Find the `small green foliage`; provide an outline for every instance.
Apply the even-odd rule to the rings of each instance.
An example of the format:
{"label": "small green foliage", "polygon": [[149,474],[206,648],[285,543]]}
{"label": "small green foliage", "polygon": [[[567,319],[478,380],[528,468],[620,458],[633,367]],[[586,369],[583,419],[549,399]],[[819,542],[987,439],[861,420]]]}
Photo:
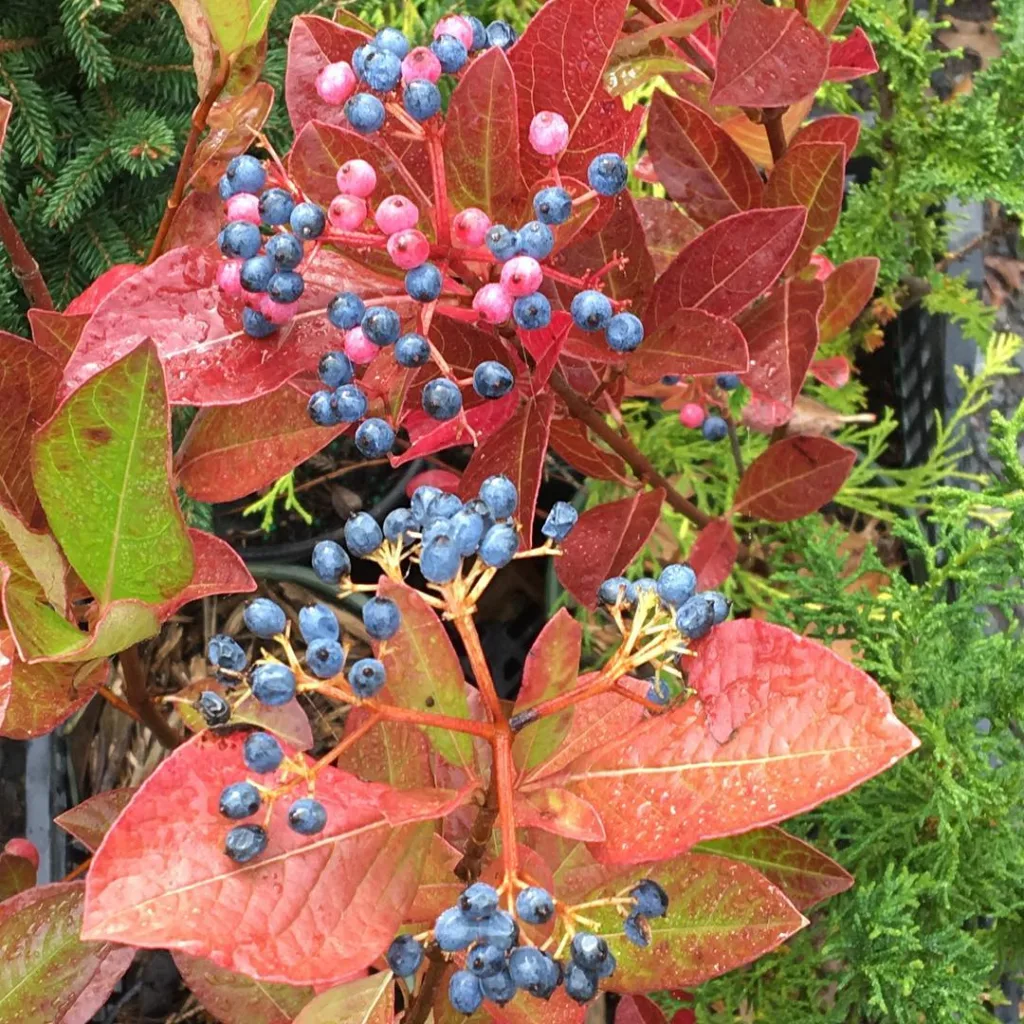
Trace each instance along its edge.
{"label": "small green foliage", "polygon": [[283,511],[293,511],[308,525],[312,524],[313,516],[303,507],[296,494],[294,472],[290,472],[278,480],[257,500],[244,508],[242,514],[246,516],[261,513],[260,529],[267,534],[274,528],[277,513],[276,508],[278,500],[281,500]]}

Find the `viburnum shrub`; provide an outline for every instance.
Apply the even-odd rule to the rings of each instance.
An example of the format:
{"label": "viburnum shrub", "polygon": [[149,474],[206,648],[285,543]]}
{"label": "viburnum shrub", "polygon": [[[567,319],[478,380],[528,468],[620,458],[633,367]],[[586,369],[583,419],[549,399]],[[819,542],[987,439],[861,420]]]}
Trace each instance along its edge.
{"label": "viburnum shrub", "polygon": [[[717,441],[749,427],[783,430],[807,373],[836,381],[849,367],[815,360],[816,347],[848,327],[872,291],[875,263],[862,259],[834,268],[815,253],[835,224],[857,121],[827,116],[800,127],[818,85],[873,69],[864,33],[830,43],[842,4],[777,9],[749,0],[721,9],[617,0],[551,0],[518,38],[509,26],[451,14],[420,47],[391,27],[371,35],[356,20],[295,19],[284,94],[296,139],[279,156],[260,130],[271,99],[252,73],[266,5],[239,21],[214,7],[188,21],[205,98],[148,265],[115,267],[64,312],[32,310],[33,342],[6,335],[0,393],[17,414],[1,434],[0,557],[3,562],[2,732],[24,738],[50,730],[98,691],[125,706],[105,685],[109,657],[119,655],[129,708],[172,746],[179,737],[149,701],[137,645],[189,599],[256,588],[229,546],[184,524],[174,488],[199,501],[229,501],[267,485],[350,428],[360,453],[398,465],[454,447],[473,448],[454,493],[424,483],[381,523],[361,512],[313,553],[316,574],[362,604],[374,656],[354,659],[327,605],[302,608],[295,623],[266,597],[245,607],[251,650],[224,634],[209,641],[213,676],[176,704],[196,736],[176,749],[136,792],[93,797],[61,819],[94,853],[85,881],[22,891],[0,906],[0,943],[17,949],[8,977],[39,974],[39,959],[60,960],[62,985],[21,985],[23,1005],[55,1019],[86,1019],[104,1000],[139,946],[174,949],[186,982],[227,1020],[245,1016],[228,991],[258,1002],[273,985],[276,1019],[439,1022],[460,1011],[499,1021],[578,1021],[600,988],[631,995],[690,985],[757,957],[806,923],[801,911],[850,884],[838,866],[775,826],[884,769],[916,745],[873,680],[824,647],[763,621],[728,621],[728,601],[713,588],[738,560],[757,562],[734,528],[745,517],[784,521],[811,513],[836,493],[856,456],[825,437],[780,436],[743,474],[728,516],[710,520],[611,425],[623,395],[670,386],[685,423]],[[479,600],[497,572],[517,558],[547,558],[580,605],[606,608],[622,638],[602,664],[581,664],[582,628],[562,609],[531,648],[514,708],[499,701],[474,621]],[[637,481],[634,496],[583,512],[556,502],[533,540],[538,494],[549,449],[587,477]],[[690,561],[636,581],[620,577],[653,532],[665,500],[702,527]],[[300,695],[344,710],[341,742],[317,758]],[[618,95],[658,66],[677,92],[627,110]],[[635,169],[678,201],[632,197],[627,160],[644,128],[649,155]],[[171,462],[170,406],[199,407]],[[377,562],[379,584],[352,583],[352,557]],[[36,942],[44,922],[68,941],[59,948]],[[26,288],[41,294],[29,258],[20,257]]]}

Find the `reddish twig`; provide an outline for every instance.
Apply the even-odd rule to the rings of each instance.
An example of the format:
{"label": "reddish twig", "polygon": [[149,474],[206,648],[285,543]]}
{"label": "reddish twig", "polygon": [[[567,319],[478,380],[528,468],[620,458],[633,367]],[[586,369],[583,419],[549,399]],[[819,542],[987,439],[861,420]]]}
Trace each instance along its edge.
{"label": "reddish twig", "polygon": [[4,203],[0,199],[0,243],[9,255],[14,273],[32,307],[52,311],[55,307],[47,286],[37,263],[28,248]]}
{"label": "reddish twig", "polygon": [[787,107],[765,109],[762,122],[766,130],[771,151],[773,163],[777,163],[785,154],[788,146],[782,119]]}
{"label": "reddish twig", "polygon": [[178,733],[163,716],[151,701],[147,689],[145,671],[137,645],[120,652],[119,659],[124,678],[127,701],[137,713],[139,720],[150,729],[162,745],[170,749],[177,747],[182,741]]}

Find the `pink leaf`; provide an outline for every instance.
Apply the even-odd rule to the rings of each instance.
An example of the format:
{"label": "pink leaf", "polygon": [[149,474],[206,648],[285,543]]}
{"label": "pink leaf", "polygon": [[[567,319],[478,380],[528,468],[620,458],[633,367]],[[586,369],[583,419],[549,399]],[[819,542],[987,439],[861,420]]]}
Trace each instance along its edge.
{"label": "pink leaf", "polygon": [[847,39],[832,43],[830,47],[826,79],[833,81],[850,81],[878,71],[879,67],[871,42],[862,28],[857,26]]}
{"label": "pink leaf", "polygon": [[820,382],[831,388],[840,388],[850,381],[851,369],[849,361],[843,356],[835,356],[825,359],[814,360],[810,367],[810,373]]}
{"label": "pink leaf", "polygon": [[519,827],[536,828],[582,842],[602,842],[606,836],[600,815],[594,806],[566,789],[557,787],[546,787],[518,796],[516,802],[516,820]]}
{"label": "pink leaf", "polygon": [[140,264],[129,263],[114,265],[96,278],[88,288],[79,295],[66,307],[64,314],[69,316],[94,313],[102,301],[121,284],[145,268]]}

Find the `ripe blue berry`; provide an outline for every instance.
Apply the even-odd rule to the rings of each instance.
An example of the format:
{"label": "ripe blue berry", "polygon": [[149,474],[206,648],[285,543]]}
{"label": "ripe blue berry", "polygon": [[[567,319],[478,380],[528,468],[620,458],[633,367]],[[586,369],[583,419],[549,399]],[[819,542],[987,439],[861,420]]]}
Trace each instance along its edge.
{"label": "ripe blue berry", "polygon": [[391,52],[374,47],[372,51],[366,56],[362,76],[364,80],[375,92],[386,93],[396,88],[401,79],[401,59]]}
{"label": "ripe blue berry", "polygon": [[728,434],[728,425],[723,417],[715,415],[710,415],[704,421],[702,427],[702,433],[705,439],[712,442],[716,442],[725,438]]}
{"label": "ripe blue berry", "polygon": [[462,406],[462,396],[458,387],[451,381],[445,378],[436,378],[425,385],[422,394],[422,407],[427,414],[437,420],[448,420],[457,416]]}
{"label": "ripe blue berry", "polygon": [[293,234],[287,232],[273,235],[267,242],[265,248],[266,254],[272,258],[278,270],[294,270],[300,263],[303,257],[304,248],[302,241]]}
{"label": "ripe blue berry", "polygon": [[347,520],[344,526],[344,534],[347,545],[352,554],[358,557],[365,557],[376,551],[380,546],[383,540],[383,535],[380,527],[374,518],[366,512],[359,512]]}
{"label": "ripe blue berry", "polygon": [[498,361],[489,360],[478,364],[473,373],[473,388],[479,396],[486,399],[497,399],[507,394],[514,385],[514,378],[512,372]]}
{"label": "ripe blue berry", "polygon": [[516,299],[513,305],[513,317],[517,325],[526,330],[533,330],[540,329],[549,325],[551,321],[551,306],[549,301],[540,291]]}
{"label": "ripe blue berry", "polygon": [[221,200],[225,202],[235,194],[233,185],[230,179],[225,174],[218,180],[218,195]]}
{"label": "ripe blue berry", "polygon": [[472,1014],[479,1008],[483,1001],[483,992],[478,978],[468,971],[460,970],[451,975],[448,991],[449,1002],[456,1011],[467,1015]]}
{"label": "ripe blue berry", "polygon": [[606,328],[606,339],[609,346],[615,352],[631,352],[638,348],[644,337],[644,330],[642,322],[633,313],[623,312],[613,315]]}
{"label": "ripe blue berry", "polygon": [[667,566],[662,570],[658,580],[658,594],[665,603],[677,608],[688,600],[696,593],[697,579],[695,571],[687,564],[676,563]]}
{"label": "ripe blue berry", "polygon": [[210,690],[204,690],[195,702],[194,706],[201,715],[208,726],[216,726],[225,724],[229,721],[231,714],[230,704],[219,694]]}
{"label": "ripe blue berry", "polygon": [[367,307],[361,322],[363,333],[374,344],[381,347],[392,345],[397,341],[401,333],[401,323],[398,314],[388,307],[383,306]]}
{"label": "ripe blue berry", "polygon": [[373,43],[369,43],[359,46],[354,50],[352,58],[352,66],[356,75],[360,80],[364,80],[365,67],[367,58],[377,49]]}
{"label": "ripe blue berry", "polygon": [[517,38],[516,31],[504,20],[495,20],[488,25],[486,30],[488,45],[492,47],[499,47],[506,50],[513,45]]}
{"label": "ripe blue berry", "polygon": [[391,451],[395,441],[395,432],[389,424],[382,419],[374,417],[366,420],[357,428],[354,438],[355,445],[360,453],[366,458],[371,459],[380,458]]}
{"label": "ripe blue berry", "polygon": [[384,641],[390,639],[398,630],[401,624],[401,615],[397,604],[389,598],[373,597],[363,605],[362,614],[363,622],[368,634],[374,639]]}
{"label": "ripe blue berry", "polygon": [[266,289],[267,293],[272,300],[279,303],[291,303],[297,301],[301,296],[304,290],[304,282],[302,276],[295,271],[281,271],[271,276]]}
{"label": "ripe blue berry", "polygon": [[498,909],[499,899],[496,889],[492,886],[483,882],[475,882],[466,888],[460,896],[458,902],[459,909],[471,920],[478,921],[492,914]]}
{"label": "ripe blue berry", "polygon": [[617,966],[617,961],[609,949],[608,955],[596,972],[598,979],[610,977],[614,972]]}
{"label": "ripe blue berry", "polygon": [[559,187],[551,186],[541,190],[534,196],[533,205],[537,219],[545,225],[559,225],[568,220],[572,212],[572,198],[567,191]]}
{"label": "ripe blue berry", "polygon": [[251,257],[243,262],[240,272],[240,279],[241,287],[247,291],[257,293],[266,291],[268,285],[276,270],[275,261],[269,256],[264,254]]}
{"label": "ripe blue berry", "polygon": [[606,196],[613,196],[625,188],[628,177],[628,168],[622,157],[614,153],[605,153],[594,158],[588,168],[588,182],[592,188],[600,194]]}
{"label": "ripe blue berry", "polygon": [[[392,53],[400,60],[406,56],[410,49],[410,45],[404,34],[399,30],[389,25],[377,31],[373,41],[373,46],[377,49]],[[411,972],[395,972],[399,973],[413,973]]]}
{"label": "ripe blue berry", "polygon": [[258,226],[245,221],[234,221],[227,224],[218,236],[220,250],[224,256],[246,259],[256,256],[262,246],[262,238]]}
{"label": "ripe blue berry", "polygon": [[554,503],[541,529],[543,535],[557,542],[563,541],[568,535],[578,520],[578,511],[571,505],[563,501],[559,501]]}
{"label": "ripe blue berry", "polygon": [[644,879],[631,890],[630,894],[636,901],[635,912],[646,917],[662,917],[666,914],[669,903],[668,895],[659,884],[650,879]]}
{"label": "ripe blue berry", "polygon": [[219,804],[219,810],[222,815],[233,820],[239,820],[250,816],[258,811],[261,801],[260,793],[252,783],[246,782],[229,784],[221,793]]}
{"label": "ripe blue berry", "polygon": [[629,585],[629,580],[621,576],[606,579],[601,585],[598,592],[599,600],[604,604],[611,606],[616,606],[626,601]]}
{"label": "ripe blue berry", "polygon": [[337,419],[342,422],[355,422],[361,419],[366,413],[368,405],[368,400],[365,394],[357,384],[345,384],[336,390],[333,397],[333,402]]}
{"label": "ripe blue berry", "polygon": [[349,330],[359,325],[366,311],[364,303],[359,296],[351,292],[339,292],[330,301],[327,308],[327,318],[333,326],[341,330]]}
{"label": "ripe blue berry", "polygon": [[410,510],[415,521],[421,525],[429,521],[428,517],[434,504],[442,493],[439,489],[430,485],[421,485],[413,492]]}
{"label": "ripe blue berry", "polygon": [[514,513],[518,503],[518,494],[515,486],[509,478],[503,475],[495,475],[485,479],[479,490],[479,496],[484,502],[495,520],[509,519]]}
{"label": "ripe blue berry", "polygon": [[732,373],[720,374],[716,377],[716,382],[718,386],[725,390],[731,391],[739,387],[741,383],[739,375]]}
{"label": "ripe blue berry", "polygon": [[313,571],[321,581],[330,584],[337,584],[343,576],[349,576],[351,569],[351,563],[347,552],[336,542],[332,540],[324,540],[317,543],[314,548],[311,560]]}
{"label": "ripe blue berry", "polygon": [[548,959],[545,954],[535,947],[525,946],[513,950],[509,955],[508,964],[509,973],[517,986],[533,994],[536,988],[544,986],[550,976],[550,971],[546,963]]}
{"label": "ripe blue berry", "polygon": [[632,944],[641,948],[647,947],[650,942],[650,933],[649,926],[644,918],[640,917],[637,913],[633,913],[628,916],[623,925],[624,937]]}
{"label": "ripe blue berry", "polygon": [[234,157],[228,164],[224,174],[232,184],[234,193],[245,193],[258,194],[263,188],[266,178],[264,169],[260,161],[251,155],[245,154]]}
{"label": "ripe blue berry", "polygon": [[451,517],[452,536],[459,555],[465,557],[475,554],[485,531],[485,524],[483,518],[479,513],[464,508]]}
{"label": "ripe blue berry", "polygon": [[242,309],[242,324],[244,332],[250,337],[258,339],[265,338],[276,332],[277,327],[260,312],[247,306]]}
{"label": "ripe blue berry", "polygon": [[632,581],[627,585],[626,599],[629,604],[635,604],[643,594],[657,595],[658,591],[657,581],[649,577],[642,577],[634,581]]}
{"label": "ripe blue berry", "polygon": [[505,966],[505,955],[503,951],[494,946],[478,943],[468,951],[466,962],[467,969],[478,978],[486,978],[493,977],[501,972]]}
{"label": "ripe blue berry", "polygon": [[713,618],[713,624],[717,625],[725,621],[729,614],[731,603],[721,592],[715,591],[705,591],[700,594],[708,601],[712,608]]}
{"label": "ripe blue berry", "polygon": [[683,603],[677,612],[675,621],[677,629],[686,636],[692,639],[698,639],[706,634],[714,624],[714,614],[711,604],[702,595],[698,594]]}
{"label": "ripe blue berry", "polygon": [[442,912],[435,921],[434,930],[434,937],[440,949],[446,952],[453,952],[467,948],[474,940],[476,930],[472,921],[457,907],[451,907]]}
{"label": "ripe blue berry", "polygon": [[460,40],[448,34],[442,34],[431,43],[430,48],[440,63],[444,73],[453,74],[458,72],[466,63],[468,56],[466,48]]}
{"label": "ripe blue berry", "polygon": [[287,223],[295,204],[291,194],[286,190],[279,188],[271,188],[261,194],[259,202],[259,210],[263,223],[269,226],[278,226]]}
{"label": "ripe blue berry", "polygon": [[428,262],[408,271],[405,277],[405,285],[407,293],[417,302],[430,302],[438,298],[441,292],[443,284],[443,278],[439,269],[433,264]]}
{"label": "ripe blue berry", "polygon": [[225,840],[225,854],[236,863],[245,864],[258,856],[266,849],[268,838],[266,831],[260,825],[239,825],[231,829]]}
{"label": "ripe blue berry", "polygon": [[357,93],[346,102],[344,108],[344,115],[353,129],[362,134],[367,135],[375,133],[383,126],[385,119],[385,108],[378,98],[368,93]]}
{"label": "ripe blue berry", "polygon": [[313,422],[318,426],[327,427],[335,426],[341,422],[337,415],[333,394],[328,391],[322,390],[313,393],[310,397],[307,407],[308,414]]}
{"label": "ripe blue berry", "polygon": [[649,702],[664,706],[668,705],[671,700],[672,694],[667,680],[659,677],[650,683],[646,697]]}
{"label": "ripe blue berry", "polygon": [[337,351],[328,351],[320,359],[318,365],[318,377],[329,388],[335,389],[343,385],[351,382],[354,376],[354,368],[346,353]]}
{"label": "ripe blue berry", "polygon": [[588,332],[595,332],[606,328],[611,320],[613,313],[611,302],[603,293],[595,290],[584,290],[573,297],[570,309],[575,324],[581,329]]}
{"label": "ripe blue berry", "polygon": [[486,999],[502,1007],[516,996],[517,988],[507,969],[503,969],[496,975],[480,979],[480,984]]}
{"label": "ripe blue berry", "polygon": [[566,968],[564,983],[565,991],[568,996],[578,1003],[583,1004],[588,1002],[596,996],[598,979],[595,971],[586,969],[574,962]]}
{"label": "ripe blue berry", "polygon": [[406,508],[397,508],[388,513],[383,522],[383,535],[389,542],[404,542],[407,534],[415,529],[415,524],[410,510]]}
{"label": "ripe blue berry", "polygon": [[472,51],[476,51],[484,49],[488,47],[487,34],[486,29],[480,19],[474,16],[466,16],[466,20],[470,23],[473,33]]}
{"label": "ripe blue berry", "polygon": [[323,638],[315,639],[307,645],[305,660],[308,670],[319,678],[327,679],[336,675],[342,670],[345,660],[345,651],[336,639]]}
{"label": "ripe blue berry", "polygon": [[573,962],[588,971],[596,971],[606,959],[609,953],[607,942],[603,938],[592,933],[583,931],[578,933],[574,936],[570,947],[570,951]]}
{"label": "ripe blue berry", "polygon": [[317,834],[325,828],[327,821],[327,812],[323,805],[318,801],[312,798],[300,798],[291,805],[288,812],[288,823],[290,828],[298,834],[309,836]]}
{"label": "ripe blue berry", "polygon": [[517,255],[520,249],[519,233],[502,224],[494,224],[488,230],[485,237],[485,244],[496,260],[505,262]]}
{"label": "ripe blue berry", "polygon": [[513,916],[499,909],[489,916],[477,922],[477,935],[481,941],[507,951],[518,943],[519,935],[519,927]]}
{"label": "ripe blue berry", "polygon": [[414,368],[424,365],[430,358],[430,349],[426,338],[414,331],[399,338],[395,345],[394,354],[396,362],[400,365],[407,368]]}
{"label": "ripe blue berry", "polygon": [[519,548],[519,536],[513,525],[506,523],[498,523],[488,529],[481,542],[478,553],[480,559],[487,565],[494,568],[501,568],[509,563]]}
{"label": "ripe blue berry", "polygon": [[286,617],[282,608],[274,602],[266,598],[258,598],[248,603],[243,616],[246,627],[257,636],[265,639],[269,639],[284,632],[286,621]]}
{"label": "ripe blue berry", "polygon": [[449,519],[445,518],[432,517],[428,525],[423,529],[422,538],[422,542],[424,546],[429,546],[439,539],[443,539],[454,540],[454,529]]}
{"label": "ripe blue berry", "polygon": [[376,695],[383,687],[386,681],[386,671],[384,665],[378,660],[374,658],[364,658],[353,664],[348,675],[349,683],[354,693],[361,698],[368,699]]}
{"label": "ripe blue berry", "polygon": [[243,759],[247,768],[257,774],[265,774],[276,770],[283,759],[283,751],[277,739],[269,733],[260,731],[251,733],[246,739],[243,746]]}
{"label": "ripe blue berry", "polygon": [[438,113],[441,107],[441,95],[437,85],[425,79],[418,79],[410,82],[405,86],[403,93],[403,105],[405,109],[416,121],[421,122],[427,121]]}
{"label": "ripe blue berry", "polygon": [[207,658],[209,662],[219,668],[239,672],[245,668],[247,660],[245,653],[241,646],[232,638],[222,634],[218,634],[211,637],[207,645]]}
{"label": "ripe blue berry", "polygon": [[424,950],[422,944],[411,935],[400,935],[390,945],[386,954],[386,959],[393,972],[398,976],[405,977],[415,974],[423,962],[424,956]]}
{"label": "ripe blue berry", "polygon": [[288,666],[277,662],[266,662],[256,667],[252,673],[251,686],[253,695],[259,703],[272,707],[284,705],[294,697],[296,690],[294,674]]}
{"label": "ripe blue berry", "polygon": [[315,239],[321,235],[326,225],[326,218],[323,210],[318,206],[309,202],[301,202],[294,207],[288,219],[292,230],[299,239],[306,240]]}
{"label": "ripe blue berry", "polygon": [[461,558],[458,544],[454,537],[444,536],[436,536],[429,542],[425,542],[423,546],[420,561],[421,572],[427,581],[437,584],[446,584],[455,579],[461,564]]}
{"label": "ripe blue berry", "polygon": [[554,236],[550,228],[539,220],[529,222],[519,230],[519,235],[521,252],[536,259],[541,260],[549,256],[554,246]]}
{"label": "ripe blue berry", "polygon": [[679,384],[681,379],[680,375],[673,374],[662,375],[661,383],[665,385],[672,386]]}
{"label": "ripe blue berry", "polygon": [[538,925],[546,923],[552,918],[555,909],[554,902],[551,896],[545,889],[538,887],[528,887],[520,892],[516,899],[516,911],[520,919],[528,924]]}

